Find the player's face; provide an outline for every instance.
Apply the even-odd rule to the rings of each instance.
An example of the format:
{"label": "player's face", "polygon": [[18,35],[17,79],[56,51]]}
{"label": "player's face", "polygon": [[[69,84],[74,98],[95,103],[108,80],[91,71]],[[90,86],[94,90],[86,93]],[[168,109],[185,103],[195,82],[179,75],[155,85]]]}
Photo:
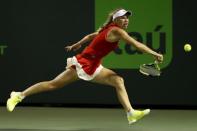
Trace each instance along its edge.
{"label": "player's face", "polygon": [[120,16],[122,17],[118,17],[116,21],[116,22],[121,28],[126,29],[127,29],[129,22],[128,16]]}

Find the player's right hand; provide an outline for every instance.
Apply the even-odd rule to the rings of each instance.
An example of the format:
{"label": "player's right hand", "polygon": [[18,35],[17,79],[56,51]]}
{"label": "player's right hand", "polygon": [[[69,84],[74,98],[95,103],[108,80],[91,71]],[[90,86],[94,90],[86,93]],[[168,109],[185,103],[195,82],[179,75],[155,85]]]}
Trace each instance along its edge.
{"label": "player's right hand", "polygon": [[163,55],[161,54],[157,54],[159,55],[155,56],[156,61],[158,61],[160,63],[164,62],[163,61]]}
{"label": "player's right hand", "polygon": [[72,50],[75,51],[79,49],[80,47],[81,49],[81,45],[79,44],[74,44],[70,46],[66,46],[65,49],[67,52],[72,51]]}

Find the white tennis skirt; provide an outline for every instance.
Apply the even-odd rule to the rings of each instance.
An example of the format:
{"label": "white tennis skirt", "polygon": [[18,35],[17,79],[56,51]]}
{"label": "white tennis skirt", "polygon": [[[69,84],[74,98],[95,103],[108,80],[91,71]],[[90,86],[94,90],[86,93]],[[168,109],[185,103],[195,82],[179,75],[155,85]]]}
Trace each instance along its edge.
{"label": "white tennis skirt", "polygon": [[74,56],[70,58],[67,58],[67,64],[66,68],[68,68],[74,65],[76,67],[76,71],[79,78],[84,80],[89,81],[93,79],[100,73],[103,68],[104,67],[100,64],[92,75],[87,74],[82,67],[82,65],[78,62],[76,57]]}

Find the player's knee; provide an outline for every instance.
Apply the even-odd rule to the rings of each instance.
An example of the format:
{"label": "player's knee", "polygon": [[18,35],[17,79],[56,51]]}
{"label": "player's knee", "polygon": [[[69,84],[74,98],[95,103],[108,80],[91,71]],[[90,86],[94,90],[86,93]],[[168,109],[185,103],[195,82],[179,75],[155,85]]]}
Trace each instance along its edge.
{"label": "player's knee", "polygon": [[114,86],[118,88],[124,87],[122,86],[124,83],[124,79],[123,78],[119,76],[115,76],[114,79]]}

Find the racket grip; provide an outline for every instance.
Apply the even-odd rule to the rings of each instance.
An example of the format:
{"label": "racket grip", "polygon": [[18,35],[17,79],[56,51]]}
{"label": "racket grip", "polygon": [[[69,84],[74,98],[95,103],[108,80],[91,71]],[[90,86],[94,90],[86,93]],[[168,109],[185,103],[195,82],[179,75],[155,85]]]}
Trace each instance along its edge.
{"label": "racket grip", "polygon": [[157,69],[160,70],[159,64],[160,62],[156,60],[154,62]]}
{"label": "racket grip", "polygon": [[154,62],[155,64],[159,64],[159,61],[155,60]]}

